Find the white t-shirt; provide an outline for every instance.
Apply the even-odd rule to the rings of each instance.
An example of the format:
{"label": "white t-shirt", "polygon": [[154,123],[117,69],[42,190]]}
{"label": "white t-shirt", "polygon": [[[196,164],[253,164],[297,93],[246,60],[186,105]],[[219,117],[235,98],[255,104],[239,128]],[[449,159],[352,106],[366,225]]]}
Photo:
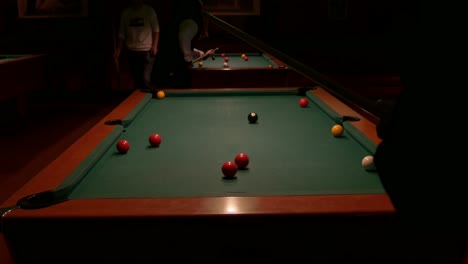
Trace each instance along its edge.
{"label": "white t-shirt", "polygon": [[147,5],[143,5],[142,7],[136,10],[133,8],[128,8],[123,11],[121,18],[119,32],[119,37],[125,39],[125,44],[129,50],[142,51],[146,51],[150,50],[153,42],[152,36],[153,32],[160,32],[159,23],[157,15],[154,9]]}

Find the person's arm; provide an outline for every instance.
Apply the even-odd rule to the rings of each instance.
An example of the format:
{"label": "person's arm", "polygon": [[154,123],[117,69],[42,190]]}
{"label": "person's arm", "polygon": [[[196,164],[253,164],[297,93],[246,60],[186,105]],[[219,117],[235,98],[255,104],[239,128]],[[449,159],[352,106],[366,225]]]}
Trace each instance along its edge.
{"label": "person's arm", "polygon": [[159,42],[159,34],[160,36],[159,32],[155,32],[153,31],[152,37],[153,39],[151,53],[152,56],[155,56],[157,53]]}
{"label": "person's arm", "polygon": [[204,14],[202,17],[203,29],[202,34],[200,36],[204,39],[205,39],[209,37],[209,33],[208,29],[209,27],[209,23]]}
{"label": "person's arm", "polygon": [[209,37],[208,29],[209,25],[209,22],[207,18],[206,19],[205,10],[203,4],[200,0],[201,6],[201,11],[202,27],[202,31],[200,35],[201,40],[202,39],[205,39]]}
{"label": "person's arm", "polygon": [[117,66],[118,64],[118,63],[122,48],[124,45],[124,39],[119,37],[117,43],[116,50],[115,48],[114,59]]}
{"label": "person's arm", "polygon": [[114,53],[114,61],[116,64],[118,69],[119,62],[119,58],[122,50],[124,46],[125,36],[125,21],[126,21],[125,17],[125,13],[124,12],[121,16],[119,27],[117,35],[117,41]]}
{"label": "person's arm", "polygon": [[160,32],[159,34],[160,29],[158,17],[156,12],[153,8],[152,13],[150,18],[150,22],[152,30],[152,40],[151,55],[154,56],[156,55],[158,50],[159,40]]}

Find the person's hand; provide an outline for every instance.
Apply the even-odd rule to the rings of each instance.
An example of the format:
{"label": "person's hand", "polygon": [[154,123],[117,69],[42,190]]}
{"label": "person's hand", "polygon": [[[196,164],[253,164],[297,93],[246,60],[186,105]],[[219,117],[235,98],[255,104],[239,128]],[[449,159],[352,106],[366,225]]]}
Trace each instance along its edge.
{"label": "person's hand", "polygon": [[207,38],[209,38],[209,34],[207,31],[199,35],[199,40],[209,39]]}
{"label": "person's hand", "polygon": [[158,49],[157,51],[157,47],[152,47],[150,51],[150,55],[152,56],[156,56]]}

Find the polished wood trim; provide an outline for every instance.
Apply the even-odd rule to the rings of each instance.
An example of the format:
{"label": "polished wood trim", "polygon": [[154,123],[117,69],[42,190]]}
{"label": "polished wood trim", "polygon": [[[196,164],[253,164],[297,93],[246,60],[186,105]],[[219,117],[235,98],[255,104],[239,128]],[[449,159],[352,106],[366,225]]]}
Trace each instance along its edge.
{"label": "polished wood trim", "polygon": [[203,66],[202,68],[197,67],[199,66],[195,66],[190,70],[195,71],[284,71],[288,69],[286,68],[282,68],[276,67],[272,68],[264,67],[207,67]]}
{"label": "polished wood trim", "polygon": [[312,92],[324,102],[331,108],[339,114],[342,115],[350,115],[359,117],[361,120],[357,122],[349,122],[353,125],[375,143],[378,144],[382,141],[377,135],[376,126],[375,128],[375,123],[351,108],[351,107],[347,105],[323,89],[317,89]]}
{"label": "polished wood trim", "polygon": [[2,207],[14,205],[20,199],[26,196],[56,188],[74,170],[101,142],[113,130],[113,126],[104,125],[104,121],[111,119],[124,119],[147,94],[140,91],[135,91],[123,102],[105,117],[101,120],[79,139],[67,149],[55,160],[42,170],[26,184],[8,199]]}
{"label": "polished wood trim", "polygon": [[264,57],[265,56],[275,63],[277,64],[280,69],[286,69],[288,68],[286,64],[272,55],[267,53],[264,53]]}
{"label": "polished wood trim", "polygon": [[36,218],[73,218],[126,217],[179,217],[202,216],[243,215],[247,216],[252,215],[332,215],[340,214],[351,215],[385,214],[392,213],[393,209],[386,195],[381,194],[377,195],[340,195],[306,196],[281,196],[259,197],[226,197],[192,198],[124,199],[78,199],[69,201],[38,210],[16,210],[5,217],[13,216],[17,218],[28,218],[32,216]]}

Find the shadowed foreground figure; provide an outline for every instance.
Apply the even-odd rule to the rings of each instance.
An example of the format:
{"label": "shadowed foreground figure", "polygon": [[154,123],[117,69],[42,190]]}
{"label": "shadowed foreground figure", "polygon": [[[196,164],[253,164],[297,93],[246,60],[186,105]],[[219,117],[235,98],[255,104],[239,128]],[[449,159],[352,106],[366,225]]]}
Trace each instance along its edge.
{"label": "shadowed foreground figure", "polygon": [[118,36],[119,41],[115,51],[114,57],[115,63],[118,69],[120,55],[124,47],[127,51],[128,62],[134,81],[134,89],[149,89],[151,86],[151,76],[159,44],[159,33],[160,29],[159,22],[156,11],[142,0],[129,0],[129,6],[123,11],[121,15]]}
{"label": "shadowed foreground figure", "polygon": [[198,39],[207,35],[203,15],[203,3],[199,0],[175,0],[172,9],[172,16],[167,31],[163,31],[161,37],[160,53],[158,53],[155,69],[153,72],[153,79],[157,86],[177,88],[187,88],[191,87],[190,69],[192,65],[191,61],[197,57],[204,54],[195,49],[195,44]]}
{"label": "shadowed foreground figure", "polygon": [[[426,7],[414,5],[406,18],[402,19],[398,36],[402,59],[401,81],[404,89],[391,114],[382,118],[377,128],[378,134],[382,141],[375,154],[374,161],[381,180],[396,209],[402,224],[402,241],[410,245],[412,256],[408,255],[406,263],[432,263],[457,264],[468,263],[466,259],[468,231],[468,191],[466,165],[468,161],[465,154],[466,136],[457,127],[466,117],[466,100],[459,92],[455,65],[451,60],[460,50],[457,46],[457,35],[450,31],[457,24],[450,19],[440,19],[434,24],[433,16],[427,15]],[[442,43],[450,43],[451,47],[447,49],[443,48]],[[434,10],[443,7],[438,5]]]}

